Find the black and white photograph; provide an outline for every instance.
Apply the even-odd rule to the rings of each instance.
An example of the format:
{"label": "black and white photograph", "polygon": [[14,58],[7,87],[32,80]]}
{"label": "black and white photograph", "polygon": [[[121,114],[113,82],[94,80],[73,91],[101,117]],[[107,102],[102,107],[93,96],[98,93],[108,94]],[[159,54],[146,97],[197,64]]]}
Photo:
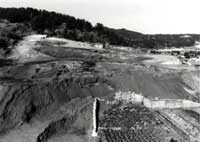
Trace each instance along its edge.
{"label": "black and white photograph", "polygon": [[0,0],[0,142],[200,142],[200,0],[53,0]]}

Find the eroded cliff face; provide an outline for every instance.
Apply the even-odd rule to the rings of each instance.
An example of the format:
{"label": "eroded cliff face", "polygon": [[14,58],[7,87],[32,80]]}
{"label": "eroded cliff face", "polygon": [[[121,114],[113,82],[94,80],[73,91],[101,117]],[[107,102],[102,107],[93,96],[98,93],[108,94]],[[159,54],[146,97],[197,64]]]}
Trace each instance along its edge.
{"label": "eroded cliff face", "polygon": [[[75,78],[55,79],[48,82],[35,82],[37,83],[29,82],[17,82],[9,84],[5,84],[1,86],[1,98],[0,109],[1,107],[0,113],[1,119],[0,130],[2,131],[6,129],[11,128],[17,124],[25,122],[29,122],[32,118],[36,116],[41,117],[45,116],[45,114],[49,115],[55,111],[58,108],[64,104],[67,103],[76,98],[85,98],[88,96],[101,96],[105,95],[101,92],[97,92],[96,88],[107,90],[110,91],[106,87],[106,83],[99,81],[99,78],[95,77],[88,78],[80,77],[75,77]],[[93,85],[98,82],[98,85]],[[105,85],[105,87],[102,86]]]}

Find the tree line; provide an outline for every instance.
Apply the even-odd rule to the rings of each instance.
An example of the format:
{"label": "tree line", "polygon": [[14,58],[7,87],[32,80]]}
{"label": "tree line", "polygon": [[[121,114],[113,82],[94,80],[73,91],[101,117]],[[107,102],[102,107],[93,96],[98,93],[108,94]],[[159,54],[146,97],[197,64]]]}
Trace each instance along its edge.
{"label": "tree line", "polygon": [[93,26],[91,23],[83,19],[76,18],[72,16],[67,15],[54,12],[49,12],[45,10],[40,10],[32,8],[0,8],[0,19],[6,19],[12,23],[22,23],[38,33],[42,34],[46,34],[52,36],[57,36],[66,38],[79,41],[97,42],[106,43],[106,42],[110,44],[124,46],[140,47],[147,48],[160,48],[168,46],[169,47],[175,46],[178,47],[187,46],[191,46],[195,44],[195,41],[200,39],[198,35],[190,35],[190,38],[182,38],[181,35],[147,35],[132,31],[129,31],[125,29],[114,29],[106,27],[103,24],[99,23]]}
{"label": "tree line", "polygon": [[35,31],[42,34],[45,33],[51,35],[56,35],[67,38],[75,40],[83,41],[96,42],[109,42],[110,44],[121,45],[128,45],[126,40],[124,40],[122,36],[117,35],[114,30],[106,27],[102,24],[98,23],[94,26],[89,22],[83,19],[76,18],[72,16],[62,14],[54,12],[49,12],[45,10],[39,10],[31,8],[0,8],[0,18],[3,19],[7,19],[9,22],[14,23],[24,23],[24,24],[29,26]]}

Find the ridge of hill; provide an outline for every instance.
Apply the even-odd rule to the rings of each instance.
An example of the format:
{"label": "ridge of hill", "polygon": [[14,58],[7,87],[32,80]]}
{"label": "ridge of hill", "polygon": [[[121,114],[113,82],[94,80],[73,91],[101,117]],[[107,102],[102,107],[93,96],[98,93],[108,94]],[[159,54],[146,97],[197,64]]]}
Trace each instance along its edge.
{"label": "ridge of hill", "polygon": [[[103,44],[108,43],[113,45],[124,46],[128,46],[136,48],[153,48],[176,47],[180,47],[191,46],[195,45],[196,41],[200,40],[200,34],[159,34],[155,35],[143,34],[138,32],[132,31],[125,29],[115,29],[107,27],[100,23],[97,23],[94,27],[89,21],[82,19],[76,18],[72,16],[54,12],[49,12],[45,10],[39,10],[31,8],[0,8],[0,19],[7,19],[11,23],[19,23],[24,25],[33,31],[42,34],[46,34],[50,36],[56,36],[78,41],[84,41],[94,43],[98,42]],[[0,40],[2,44],[6,44],[4,42]],[[1,24],[4,20],[1,20]]]}

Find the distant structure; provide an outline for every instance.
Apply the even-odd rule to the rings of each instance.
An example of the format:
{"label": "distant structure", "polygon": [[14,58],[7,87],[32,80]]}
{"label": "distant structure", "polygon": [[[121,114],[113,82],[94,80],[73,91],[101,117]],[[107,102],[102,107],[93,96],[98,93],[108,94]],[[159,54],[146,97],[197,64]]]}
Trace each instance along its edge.
{"label": "distant structure", "polygon": [[[116,103],[118,101],[122,101],[127,103],[131,102],[132,103],[141,104],[148,108],[153,109],[167,109],[190,108],[196,108],[200,107],[200,103],[194,102],[190,100],[180,99],[150,99],[143,96],[141,95],[143,94],[138,94],[134,92],[129,91],[127,92],[122,92],[120,91],[115,93],[115,101],[112,102]],[[110,102],[109,102],[110,104],[112,103]]]}
{"label": "distant structure", "polygon": [[96,97],[93,104],[93,124],[92,137],[96,137],[98,135],[97,132],[97,105],[98,101]]}

